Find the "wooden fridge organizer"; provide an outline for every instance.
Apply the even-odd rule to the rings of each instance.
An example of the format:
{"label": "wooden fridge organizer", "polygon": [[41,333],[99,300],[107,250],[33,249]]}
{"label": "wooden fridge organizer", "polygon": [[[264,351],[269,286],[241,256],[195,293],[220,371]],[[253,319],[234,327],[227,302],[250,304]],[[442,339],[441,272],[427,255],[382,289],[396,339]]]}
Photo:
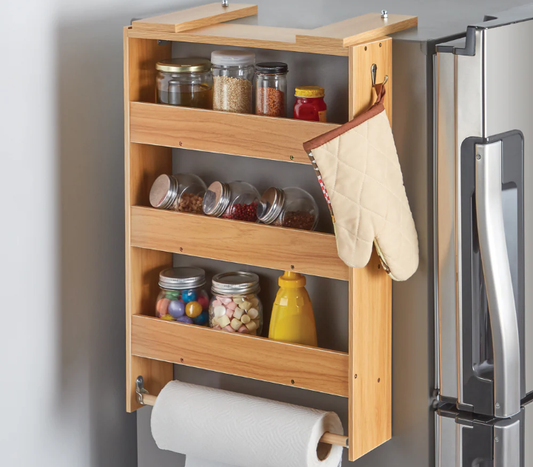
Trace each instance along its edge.
{"label": "wooden fridge organizer", "polygon": [[[347,440],[350,460],[355,460],[391,438],[391,281],[381,268],[375,254],[365,269],[350,269],[338,258],[334,235],[166,211],[149,208],[148,195],[152,183],[159,174],[172,173],[172,147],[305,164],[310,163],[302,147],[302,143],[338,125],[155,104],[155,62],[171,57],[171,42],[187,42],[345,56],[349,66],[349,118],[367,108],[373,100],[370,68],[377,64],[377,82],[382,82],[387,74],[392,89],[392,40],[385,35],[416,25],[416,16],[370,14],[311,30],[266,27],[223,22],[257,14],[257,5],[211,4],[188,10],[134,22],[124,30],[125,88],[125,169],[126,245],[127,410],[131,412],[140,407],[135,391],[136,378],[141,374],[151,394],[157,394],[173,377],[173,364],[185,365],[346,397],[349,413]],[[172,254],[183,254],[325,277],[349,282],[349,353],[272,341],[266,338],[220,332],[203,327],[159,320],[153,316],[154,301],[158,293],[158,274],[163,268],[172,266]],[[256,355],[255,365],[247,365],[239,359],[243,353]],[[391,95],[389,91],[385,103],[387,115],[391,117]]]}

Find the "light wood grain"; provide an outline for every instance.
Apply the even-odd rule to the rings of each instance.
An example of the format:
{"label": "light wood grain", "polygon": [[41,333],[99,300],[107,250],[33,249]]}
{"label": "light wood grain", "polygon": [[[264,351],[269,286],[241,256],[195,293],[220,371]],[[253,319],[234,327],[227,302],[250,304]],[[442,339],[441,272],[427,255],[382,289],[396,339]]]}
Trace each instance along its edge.
{"label": "light wood grain", "polygon": [[157,292],[157,273],[161,268],[172,264],[172,254],[133,248],[130,241],[130,205],[147,201],[148,188],[156,175],[171,169],[171,149],[131,144],[130,139],[130,124],[129,120],[131,100],[147,100],[154,97],[155,61],[169,57],[171,52],[170,46],[158,46],[158,42],[128,38],[126,29],[124,35],[125,158],[125,227],[126,323],[126,406],[128,413],[140,407],[135,396],[135,380],[140,374],[156,389],[161,389],[172,377],[172,365],[156,361],[131,356],[131,316],[147,309]]}
{"label": "light wood grain", "polygon": [[302,45],[306,45],[310,47],[316,45],[332,47],[347,47],[370,42],[382,37],[413,27],[417,25],[417,17],[404,15],[393,14],[389,14],[387,18],[382,18],[380,13],[370,13],[367,14],[315,29],[296,36],[296,43]]}
{"label": "light wood grain", "polygon": [[134,102],[131,106],[131,140],[139,143],[237,155],[299,163],[310,164],[309,158],[303,148],[303,143],[338,126],[333,124],[250,115],[165,105]]}
{"label": "light wood grain", "polygon": [[180,213],[136,206],[131,209],[131,244],[137,247],[251,265],[280,270],[285,270],[335,279],[348,280],[348,268],[338,257],[334,235],[329,234],[277,227],[192,214]]}
{"label": "light wood grain", "polygon": [[227,7],[223,7],[221,2],[218,2],[199,6],[184,10],[157,16],[135,21],[132,24],[133,29],[166,32],[178,32],[187,31],[241,18],[256,15],[258,11],[257,5],[241,4],[230,2]]}
{"label": "light wood grain", "polygon": [[179,364],[290,386],[346,397],[348,389],[348,357],[346,353],[274,341],[269,339],[223,332],[199,326],[166,321],[146,316],[132,316],[132,351],[134,355]]}

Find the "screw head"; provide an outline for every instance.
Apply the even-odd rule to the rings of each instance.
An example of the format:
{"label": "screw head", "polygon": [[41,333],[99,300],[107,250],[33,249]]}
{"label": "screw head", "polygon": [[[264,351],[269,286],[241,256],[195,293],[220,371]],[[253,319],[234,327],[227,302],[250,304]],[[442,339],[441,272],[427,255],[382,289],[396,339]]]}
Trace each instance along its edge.
{"label": "screw head", "polygon": [[387,18],[388,16],[388,11],[386,10],[381,10],[381,17],[383,18]]}
{"label": "screw head", "polygon": [[496,409],[500,409],[500,407],[501,407],[499,403],[496,403],[495,406]]}
{"label": "screw head", "polygon": [[294,156],[292,155],[290,155],[290,160],[294,160]]}
{"label": "screw head", "polygon": [[497,437],[495,437],[495,442],[498,443],[499,442],[499,438]]}
{"label": "screw head", "polygon": [[357,376],[359,375],[355,374],[354,377],[354,379],[357,379]]}
{"label": "screw head", "polygon": [[481,160],[482,156],[479,154],[477,154],[476,157],[477,160]]}

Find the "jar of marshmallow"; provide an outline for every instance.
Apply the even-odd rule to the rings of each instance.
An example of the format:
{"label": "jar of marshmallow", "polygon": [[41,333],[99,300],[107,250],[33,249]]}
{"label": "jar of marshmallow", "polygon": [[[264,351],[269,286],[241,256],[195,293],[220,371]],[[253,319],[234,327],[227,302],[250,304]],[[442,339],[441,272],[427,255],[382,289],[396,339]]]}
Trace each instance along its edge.
{"label": "jar of marshmallow", "polygon": [[260,291],[259,278],[256,274],[247,272],[228,272],[215,275],[212,281],[212,297],[209,308],[209,323],[212,328],[229,332],[236,332],[253,335],[261,335],[263,320],[263,307],[257,295]]}

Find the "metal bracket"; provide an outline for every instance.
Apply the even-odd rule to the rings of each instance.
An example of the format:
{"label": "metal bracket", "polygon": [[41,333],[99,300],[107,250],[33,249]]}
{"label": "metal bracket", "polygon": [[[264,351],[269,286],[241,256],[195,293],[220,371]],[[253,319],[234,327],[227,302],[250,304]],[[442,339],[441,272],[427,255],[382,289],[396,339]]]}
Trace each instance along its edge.
{"label": "metal bracket", "polygon": [[144,400],[143,398],[144,394],[149,394],[149,393],[144,387],[144,381],[142,376],[138,376],[137,380],[136,381],[136,389],[137,399],[139,403],[139,404],[144,405]]}

